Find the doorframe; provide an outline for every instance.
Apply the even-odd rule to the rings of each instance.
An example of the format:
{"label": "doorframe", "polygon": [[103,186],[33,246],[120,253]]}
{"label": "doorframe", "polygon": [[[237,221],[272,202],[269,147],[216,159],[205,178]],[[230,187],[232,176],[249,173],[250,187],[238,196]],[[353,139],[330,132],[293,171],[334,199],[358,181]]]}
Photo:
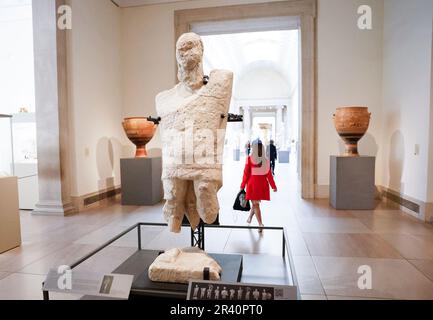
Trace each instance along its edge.
{"label": "doorframe", "polygon": [[175,42],[184,33],[191,32],[193,23],[202,22],[277,17],[293,16],[300,18],[300,33],[301,63],[300,72],[301,76],[300,129],[301,151],[301,196],[305,199],[314,199],[316,195],[317,167],[317,140],[316,77],[317,73],[316,62],[316,36],[317,0],[286,0],[286,1],[252,4],[180,10],[174,12]]}

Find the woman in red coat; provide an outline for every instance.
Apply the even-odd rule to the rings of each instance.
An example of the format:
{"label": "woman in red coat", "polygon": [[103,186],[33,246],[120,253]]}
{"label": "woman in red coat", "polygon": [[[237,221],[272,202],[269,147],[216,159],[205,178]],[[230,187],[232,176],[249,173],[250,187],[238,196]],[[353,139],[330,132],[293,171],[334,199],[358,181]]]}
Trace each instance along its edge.
{"label": "woman in red coat", "polygon": [[[247,186],[246,199],[252,201],[252,208],[247,223],[250,224],[254,215],[255,215],[260,227],[264,227],[262,220],[260,205],[261,200],[270,201],[270,191],[269,184],[276,193],[277,189],[270,167],[270,161],[265,156],[265,151],[262,142],[259,140],[255,140],[252,144],[252,151],[251,156],[248,157],[245,166],[243,180],[241,186],[241,190],[244,190]],[[263,229],[259,229],[260,234]]]}

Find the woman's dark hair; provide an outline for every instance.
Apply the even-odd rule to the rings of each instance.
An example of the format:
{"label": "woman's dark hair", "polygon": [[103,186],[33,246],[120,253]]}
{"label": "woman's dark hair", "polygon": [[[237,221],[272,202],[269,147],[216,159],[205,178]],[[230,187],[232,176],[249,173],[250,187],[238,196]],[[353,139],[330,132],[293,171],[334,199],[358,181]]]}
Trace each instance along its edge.
{"label": "woman's dark hair", "polygon": [[252,149],[251,156],[254,164],[260,167],[263,165],[263,158],[265,157],[266,153],[264,152],[264,148],[263,144],[261,140],[258,139],[252,142]]}

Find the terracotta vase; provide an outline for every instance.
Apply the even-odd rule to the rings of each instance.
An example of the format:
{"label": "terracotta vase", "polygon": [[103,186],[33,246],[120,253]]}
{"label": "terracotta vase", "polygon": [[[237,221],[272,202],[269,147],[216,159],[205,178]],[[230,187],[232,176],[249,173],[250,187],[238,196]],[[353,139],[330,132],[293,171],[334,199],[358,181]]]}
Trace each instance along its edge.
{"label": "terracotta vase", "polygon": [[137,146],[135,158],[142,158],[147,157],[146,145],[150,142],[154,135],[157,129],[157,125],[153,122],[146,119],[148,118],[141,117],[125,118],[122,124],[126,134],[131,141]]}
{"label": "terracotta vase", "polygon": [[369,126],[371,115],[369,112],[367,107],[357,107],[347,107],[337,108],[337,110],[333,117],[335,126],[337,132],[344,141],[346,150],[345,151],[344,156],[351,157],[355,157],[359,156],[358,149],[358,143],[367,131]]}

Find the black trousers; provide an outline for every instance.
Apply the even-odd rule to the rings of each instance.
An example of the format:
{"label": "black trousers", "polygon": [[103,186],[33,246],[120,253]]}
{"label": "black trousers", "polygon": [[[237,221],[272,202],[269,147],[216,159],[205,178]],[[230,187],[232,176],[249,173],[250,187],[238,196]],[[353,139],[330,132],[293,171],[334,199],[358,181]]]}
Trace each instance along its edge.
{"label": "black trousers", "polygon": [[275,170],[276,160],[271,160],[270,163],[271,168],[272,172],[273,175],[275,172]]}

